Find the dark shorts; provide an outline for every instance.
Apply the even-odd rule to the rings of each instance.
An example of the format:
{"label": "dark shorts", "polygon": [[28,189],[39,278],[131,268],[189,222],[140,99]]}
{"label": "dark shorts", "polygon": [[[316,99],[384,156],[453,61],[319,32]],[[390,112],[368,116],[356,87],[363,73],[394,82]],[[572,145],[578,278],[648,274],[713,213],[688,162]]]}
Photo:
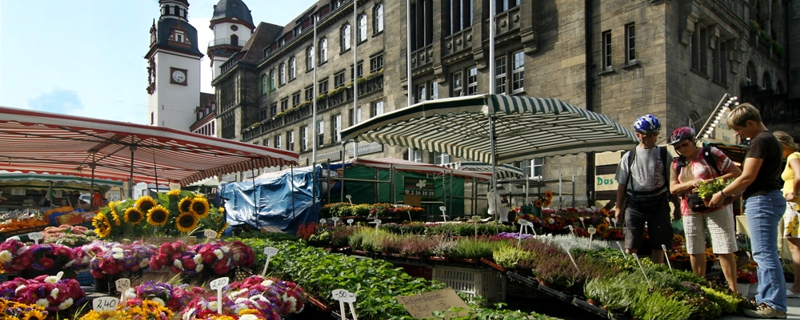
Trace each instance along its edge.
{"label": "dark shorts", "polygon": [[668,194],[663,196],[645,197],[632,197],[628,196],[625,214],[625,245],[626,249],[638,249],[641,245],[644,237],[645,223],[647,223],[647,228],[650,240],[650,245],[652,249],[661,250],[664,244],[669,250],[672,245],[673,232],[670,219],[669,198]]}

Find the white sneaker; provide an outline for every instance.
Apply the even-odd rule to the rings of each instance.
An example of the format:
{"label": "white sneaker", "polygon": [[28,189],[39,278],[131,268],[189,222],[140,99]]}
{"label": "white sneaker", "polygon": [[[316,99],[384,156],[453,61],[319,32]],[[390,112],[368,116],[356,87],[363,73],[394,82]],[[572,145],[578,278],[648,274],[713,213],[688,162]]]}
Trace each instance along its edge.
{"label": "white sneaker", "polygon": [[789,298],[800,298],[800,294],[796,293],[788,289],[787,289],[786,293],[786,297]]}

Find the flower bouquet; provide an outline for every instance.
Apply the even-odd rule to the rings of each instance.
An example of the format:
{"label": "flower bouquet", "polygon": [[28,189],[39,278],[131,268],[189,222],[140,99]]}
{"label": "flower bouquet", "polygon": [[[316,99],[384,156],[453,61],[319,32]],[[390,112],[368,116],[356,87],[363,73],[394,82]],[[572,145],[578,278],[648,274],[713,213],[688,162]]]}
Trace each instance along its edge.
{"label": "flower bouquet", "polygon": [[202,271],[206,267],[203,263],[202,256],[196,252],[194,248],[181,241],[164,243],[154,251],[152,258],[149,262],[150,270],[155,271],[167,268],[174,274],[181,274],[184,276],[191,276]]}
{"label": "flower bouquet", "polygon": [[93,277],[97,279],[102,278],[106,275],[115,275],[123,273],[137,272],[147,268],[151,258],[155,249],[152,245],[138,241],[131,244],[111,243],[110,248],[96,255],[90,262],[90,267]]}
{"label": "flower bouquet", "polygon": [[202,263],[217,275],[224,275],[228,273],[236,267],[251,267],[255,260],[255,254],[252,248],[238,240],[232,242],[216,241],[208,243],[195,245],[191,248],[198,253],[202,258]]}
{"label": "flower bouquet", "polygon": [[74,262],[75,256],[73,250],[68,247],[57,244],[38,244],[28,245],[16,239],[8,239],[0,244],[0,261],[3,269],[12,272],[38,271],[43,272],[50,272],[54,273],[63,268],[69,268]]}
{"label": "flower bouquet", "polygon": [[148,280],[138,286],[130,289],[126,292],[126,296],[132,300],[137,299],[151,300],[157,303],[161,306],[165,306],[171,310],[182,310],[189,305],[189,303],[197,297],[208,294],[205,290],[199,287],[191,286],[184,284],[172,285],[168,283]]}
{"label": "flower bouquet", "polygon": [[19,319],[37,319],[41,320],[45,319],[48,313],[41,307],[35,304],[28,304],[4,299],[0,299],[0,316],[4,319],[16,320]]}
{"label": "flower bouquet", "polygon": [[255,275],[249,277],[243,281],[231,283],[229,287],[228,295],[232,300],[237,301],[243,298],[250,299],[259,295],[262,295],[277,305],[281,316],[286,316],[294,313],[298,313],[302,312],[305,302],[305,296],[303,290],[295,283],[272,278],[266,278]]}
{"label": "flower bouquet", "polygon": [[74,262],[71,267],[76,273],[87,271],[90,271],[91,262],[94,257],[109,249],[113,246],[114,242],[105,242],[101,240],[96,240],[73,249],[75,256]]}
{"label": "flower bouquet", "polygon": [[122,319],[139,320],[160,319],[172,319],[174,315],[173,311],[163,305],[158,304],[157,302],[148,300],[143,300],[136,298],[128,299],[124,305],[119,305],[116,310],[110,311],[94,311],[93,309],[79,319],[82,320]]}
{"label": "flower bouquet", "polygon": [[93,241],[97,239],[93,231],[83,226],[78,226],[62,225],[58,227],[46,227],[43,232],[44,237],[42,241],[44,243],[54,243],[63,244],[73,248]]}
{"label": "flower bouquet", "polygon": [[[233,299],[224,294],[220,302],[216,296],[210,297],[196,297],[182,312],[181,320],[208,319],[233,319],[248,320],[271,319],[281,319],[276,303],[263,295],[257,295],[250,298],[241,298]],[[217,313],[221,303],[222,313]]]}
{"label": "flower bouquet", "polygon": [[57,276],[47,276],[43,275],[32,279],[17,278],[0,284],[0,298],[26,304],[34,304],[45,310],[55,312],[66,310],[73,306],[81,306],[86,299],[86,294],[75,279],[62,279]]}
{"label": "flower bouquet", "polygon": [[757,264],[754,262],[751,262],[739,267],[737,271],[737,283],[743,283],[754,284],[758,282],[757,269]]}

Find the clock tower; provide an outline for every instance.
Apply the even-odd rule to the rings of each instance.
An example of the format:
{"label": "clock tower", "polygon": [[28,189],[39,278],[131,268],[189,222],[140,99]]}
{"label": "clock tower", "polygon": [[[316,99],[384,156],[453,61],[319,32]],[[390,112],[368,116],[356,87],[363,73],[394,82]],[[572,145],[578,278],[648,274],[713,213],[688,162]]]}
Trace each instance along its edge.
{"label": "clock tower", "polygon": [[200,61],[203,55],[198,49],[197,36],[197,31],[188,21],[188,0],[159,0],[160,8],[160,15],[158,22],[154,21],[150,29],[150,48],[145,56],[147,60],[148,84],[147,88],[148,98],[148,116],[147,123],[151,125],[167,127],[175,129],[189,131],[190,126],[196,121],[195,110],[200,104]]}

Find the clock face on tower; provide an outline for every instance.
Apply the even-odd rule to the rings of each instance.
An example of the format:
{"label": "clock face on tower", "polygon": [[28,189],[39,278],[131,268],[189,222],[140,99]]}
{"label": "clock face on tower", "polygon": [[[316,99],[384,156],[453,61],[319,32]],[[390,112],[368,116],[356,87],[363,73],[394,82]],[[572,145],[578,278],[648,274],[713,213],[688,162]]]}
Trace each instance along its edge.
{"label": "clock face on tower", "polygon": [[187,72],[183,69],[171,68],[171,83],[183,85],[186,85],[187,76]]}

